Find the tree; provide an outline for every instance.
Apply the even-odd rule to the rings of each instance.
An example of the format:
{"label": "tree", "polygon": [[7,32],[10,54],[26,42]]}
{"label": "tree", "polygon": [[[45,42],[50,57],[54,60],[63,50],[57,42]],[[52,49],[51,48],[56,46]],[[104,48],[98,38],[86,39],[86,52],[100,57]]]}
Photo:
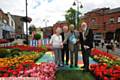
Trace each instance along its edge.
{"label": "tree", "polygon": [[30,25],[29,30],[29,34],[32,34],[33,31],[36,31],[36,29],[35,25]]}
{"label": "tree", "polygon": [[[71,8],[67,10],[65,16],[66,22],[69,24],[74,24],[76,27],[80,25],[80,19],[79,14],[81,14],[81,13],[72,8]],[[76,22],[76,17],[77,19],[77,25]]]}

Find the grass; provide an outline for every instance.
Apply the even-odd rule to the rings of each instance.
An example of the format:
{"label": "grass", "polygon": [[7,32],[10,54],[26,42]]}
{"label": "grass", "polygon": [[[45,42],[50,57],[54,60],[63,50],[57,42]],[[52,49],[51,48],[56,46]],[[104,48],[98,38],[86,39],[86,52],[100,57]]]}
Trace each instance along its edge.
{"label": "grass", "polygon": [[56,80],[95,80],[94,76],[89,72],[84,72],[80,70],[58,70],[56,74]]}

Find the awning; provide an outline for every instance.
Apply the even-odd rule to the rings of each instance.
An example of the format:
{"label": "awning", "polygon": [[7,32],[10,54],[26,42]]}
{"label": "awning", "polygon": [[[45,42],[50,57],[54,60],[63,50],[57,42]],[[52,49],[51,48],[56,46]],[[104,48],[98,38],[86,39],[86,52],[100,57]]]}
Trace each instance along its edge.
{"label": "awning", "polygon": [[0,28],[3,28],[4,24],[4,22],[3,24],[0,20]]}
{"label": "awning", "polygon": [[13,29],[14,28],[6,24],[0,22],[0,28],[7,31],[14,32],[16,31]]}

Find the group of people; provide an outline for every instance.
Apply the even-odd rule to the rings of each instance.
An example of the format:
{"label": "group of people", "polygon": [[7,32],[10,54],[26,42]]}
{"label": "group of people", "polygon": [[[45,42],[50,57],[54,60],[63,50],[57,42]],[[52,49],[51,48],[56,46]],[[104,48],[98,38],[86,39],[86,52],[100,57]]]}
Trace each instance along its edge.
{"label": "group of people", "polygon": [[89,69],[89,58],[91,50],[93,47],[93,32],[88,26],[86,22],[82,22],[81,25],[78,30],[74,28],[76,27],[73,25],[65,26],[64,25],[62,29],[60,28],[56,28],[55,33],[51,36],[50,43],[52,46],[52,48],[55,54],[55,63],[59,66],[69,65],[68,63],[70,59],[70,67],[72,68],[73,66],[78,67],[78,51],[80,50],[82,51],[82,55],[84,66],[81,68],[84,68],[85,71],[88,71]]}

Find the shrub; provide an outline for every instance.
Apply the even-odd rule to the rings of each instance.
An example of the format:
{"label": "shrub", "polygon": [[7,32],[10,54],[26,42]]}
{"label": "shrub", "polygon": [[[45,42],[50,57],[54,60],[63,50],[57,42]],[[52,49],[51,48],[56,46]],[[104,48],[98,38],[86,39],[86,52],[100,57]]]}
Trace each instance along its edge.
{"label": "shrub", "polygon": [[37,34],[34,35],[34,37],[37,41],[38,40],[41,38],[41,35],[37,33]]}

